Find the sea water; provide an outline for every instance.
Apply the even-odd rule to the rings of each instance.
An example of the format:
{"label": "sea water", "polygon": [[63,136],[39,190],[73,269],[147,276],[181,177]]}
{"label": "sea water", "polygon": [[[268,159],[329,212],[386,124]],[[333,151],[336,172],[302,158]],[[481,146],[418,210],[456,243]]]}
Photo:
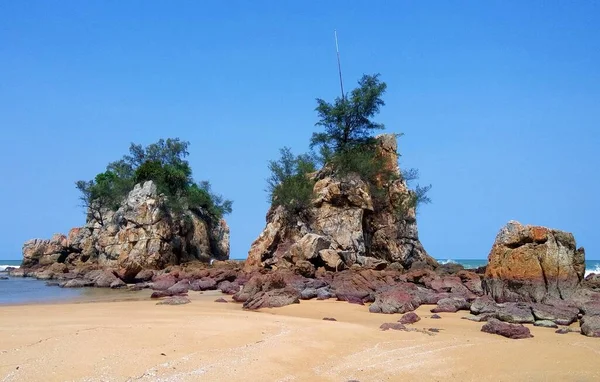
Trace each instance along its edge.
{"label": "sea water", "polygon": [[[483,266],[487,265],[487,259],[436,259],[441,264],[445,264],[454,263],[462,265],[466,269],[474,269]],[[586,260],[585,263],[586,263],[585,276],[587,276],[592,273],[600,274],[600,260]]]}
{"label": "sea water", "polygon": [[[46,282],[32,278],[13,277],[9,277],[6,271],[6,267],[19,267],[21,260],[0,260],[0,304],[16,304],[40,302],[46,302],[71,299],[81,295],[81,290],[46,286]],[[8,279],[3,278],[8,277]]]}

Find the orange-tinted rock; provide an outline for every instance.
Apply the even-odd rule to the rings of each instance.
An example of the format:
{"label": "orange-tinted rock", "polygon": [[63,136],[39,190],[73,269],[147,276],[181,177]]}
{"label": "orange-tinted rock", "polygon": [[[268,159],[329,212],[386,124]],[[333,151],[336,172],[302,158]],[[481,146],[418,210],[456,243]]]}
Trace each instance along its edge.
{"label": "orange-tinted rock", "polygon": [[500,231],[488,257],[488,263],[484,279],[484,290],[498,301],[516,301],[541,302],[545,297],[563,299],[568,299],[575,291],[583,279],[585,268],[585,258],[583,248],[577,249],[573,235],[562,231],[540,227],[524,226],[515,221],[511,221]]}

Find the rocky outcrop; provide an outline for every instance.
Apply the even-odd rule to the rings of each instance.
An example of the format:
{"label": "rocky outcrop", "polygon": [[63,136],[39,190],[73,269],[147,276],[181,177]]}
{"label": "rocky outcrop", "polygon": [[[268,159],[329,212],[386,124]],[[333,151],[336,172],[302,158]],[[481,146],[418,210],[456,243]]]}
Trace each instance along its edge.
{"label": "rocky outcrop", "polygon": [[585,269],[584,248],[577,249],[574,237],[569,233],[544,227],[532,226],[524,226],[515,221],[510,221],[498,234],[489,256],[483,284],[486,292],[499,302],[511,301],[542,302],[545,298],[568,299],[574,294],[583,279]]}
{"label": "rocky outcrop", "polygon": [[302,274],[311,274],[311,269],[307,262],[316,268],[332,271],[338,271],[355,266],[366,268],[381,269],[392,263],[398,264],[399,268],[408,268],[415,262],[425,263],[432,267],[437,267],[436,261],[428,255],[419,240],[414,208],[407,208],[402,214],[398,210],[399,200],[410,194],[406,184],[401,178],[398,166],[397,142],[394,135],[378,136],[379,152],[389,169],[396,173],[399,179],[383,185],[385,196],[375,201],[370,188],[358,175],[352,174],[342,177],[333,176],[327,167],[315,175],[314,196],[311,208],[291,220],[282,206],[271,208],[268,213],[266,227],[251,246],[245,268],[249,271],[263,268],[274,269],[301,267]]}
{"label": "rocky outcrop", "polygon": [[229,228],[223,219],[217,222],[204,218],[201,211],[185,211],[177,214],[170,211],[164,196],[158,193],[155,184],[151,181],[136,185],[116,211],[104,210],[99,219],[98,214],[88,214],[88,219],[85,226],[72,229],[67,236],[58,234],[47,240],[34,239],[24,243],[22,268],[40,270],[57,263],[73,268],[95,266],[99,268],[114,269],[120,279],[130,282],[149,277],[141,273],[146,270],[159,270],[171,265],[181,264],[194,261],[209,262],[214,259],[225,260],[229,258]]}

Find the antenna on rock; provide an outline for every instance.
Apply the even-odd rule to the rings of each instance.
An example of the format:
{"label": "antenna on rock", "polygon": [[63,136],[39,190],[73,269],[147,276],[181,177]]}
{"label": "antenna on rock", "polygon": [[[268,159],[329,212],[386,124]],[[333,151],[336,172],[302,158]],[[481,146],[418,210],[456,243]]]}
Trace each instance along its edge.
{"label": "antenna on rock", "polygon": [[342,100],[345,100],[345,95],[343,85],[342,74],[341,70],[340,57],[338,41],[337,35],[337,31],[335,30],[334,29],[334,34],[336,47],[337,59],[338,69],[339,75],[340,85],[342,96]]}

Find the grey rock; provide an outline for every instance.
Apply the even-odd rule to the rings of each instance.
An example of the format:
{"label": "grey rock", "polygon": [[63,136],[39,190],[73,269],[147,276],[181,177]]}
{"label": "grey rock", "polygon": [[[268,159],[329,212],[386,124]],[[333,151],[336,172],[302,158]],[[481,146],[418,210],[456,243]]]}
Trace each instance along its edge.
{"label": "grey rock", "polygon": [[588,315],[582,317],[580,321],[581,326],[581,333],[586,336],[591,337],[600,337],[600,316],[586,316]]}
{"label": "grey rock", "polygon": [[155,304],[157,305],[182,305],[191,303],[190,299],[184,296],[171,296],[173,297],[168,297],[163,300]]}
{"label": "grey rock", "polygon": [[534,322],[534,326],[550,328],[558,328],[558,326],[554,321],[546,320],[539,320]]}

